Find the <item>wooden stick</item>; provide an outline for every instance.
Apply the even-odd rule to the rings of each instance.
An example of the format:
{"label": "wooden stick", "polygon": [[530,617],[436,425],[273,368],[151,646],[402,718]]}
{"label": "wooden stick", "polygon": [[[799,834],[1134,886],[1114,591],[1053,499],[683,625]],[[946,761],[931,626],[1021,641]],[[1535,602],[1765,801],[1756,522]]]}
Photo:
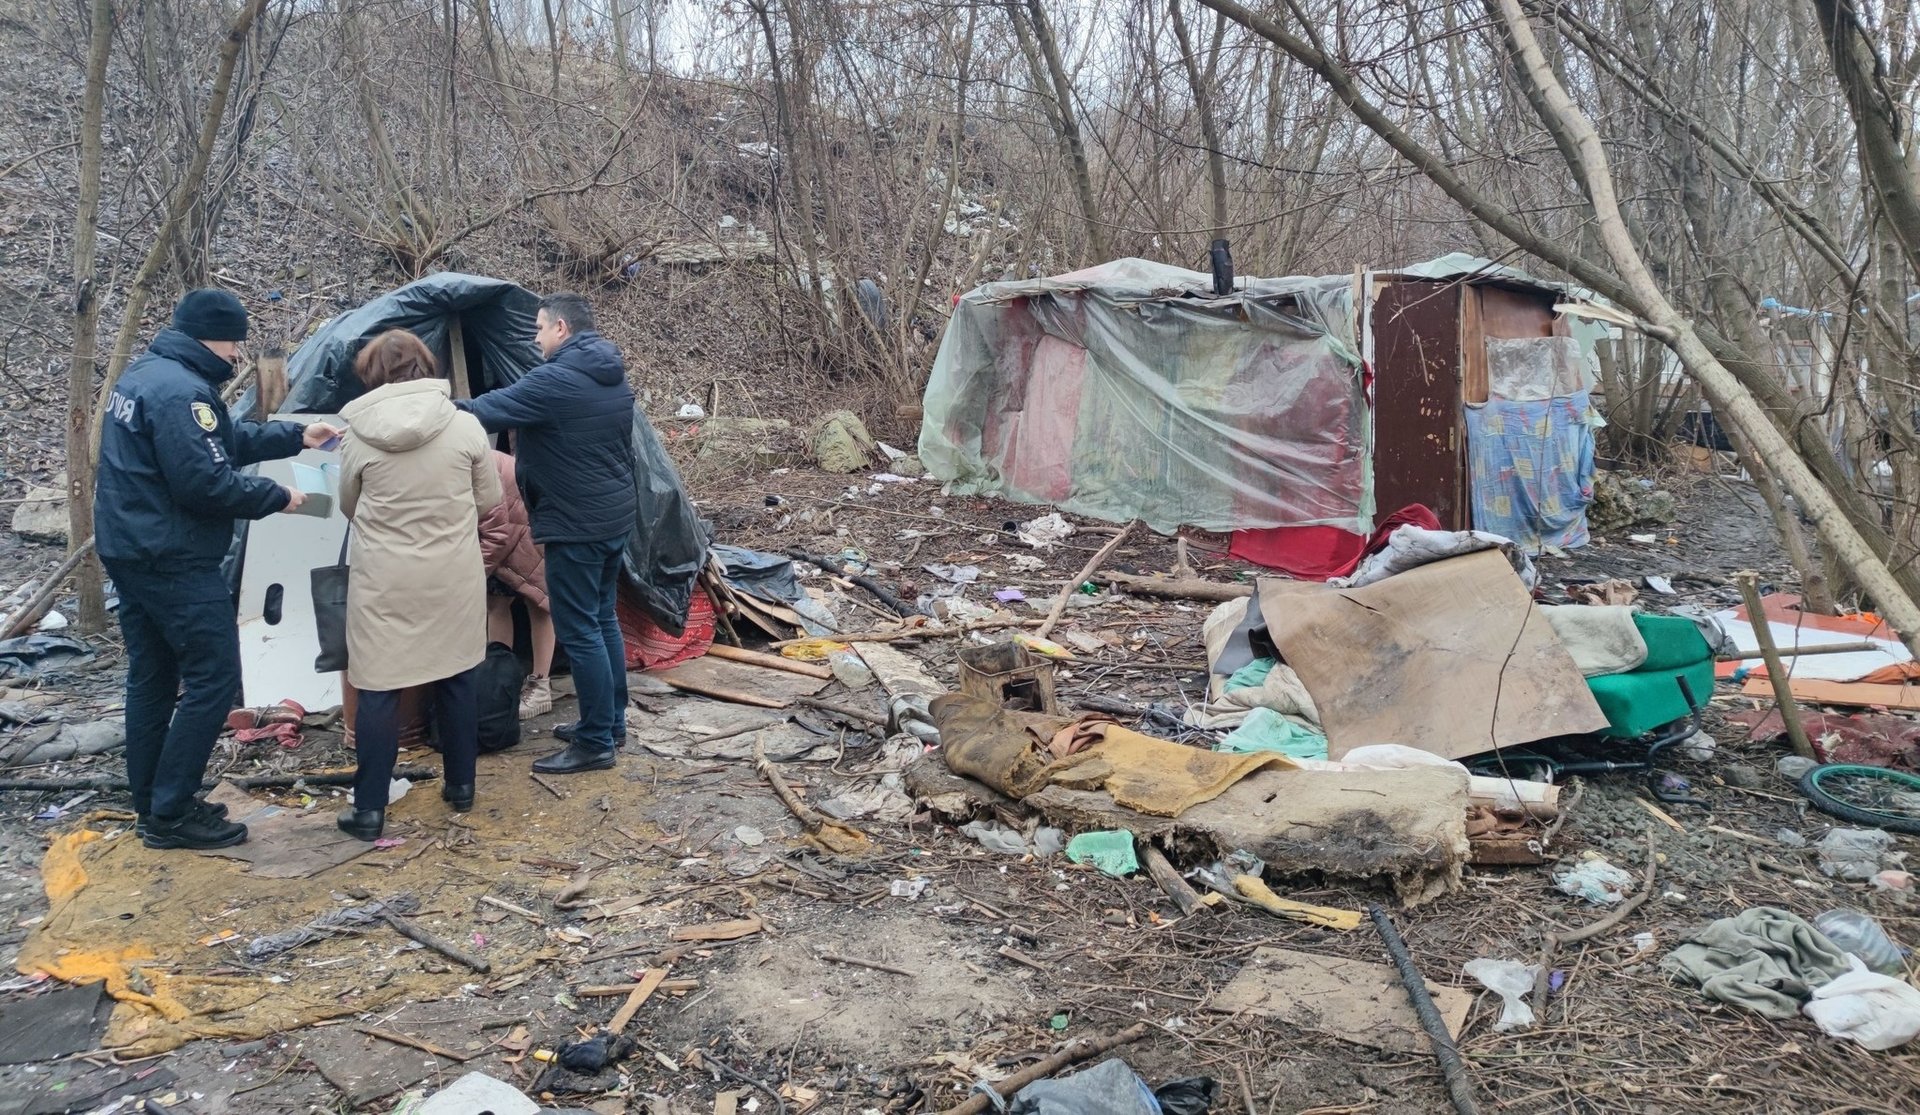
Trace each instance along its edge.
{"label": "wooden stick", "polygon": [[387,913],[382,915],[386,923],[402,935],[480,973],[490,972],[490,962],[467,952],[400,916]]}
{"label": "wooden stick", "polygon": [[90,537],[66,557],[34,594],[13,613],[0,633],[0,639],[9,639],[34,629],[45,615],[64,582],[93,550],[95,540]]}
{"label": "wooden stick", "polygon": [[873,578],[867,575],[852,572],[838,559],[822,555],[813,555],[796,549],[787,551],[785,555],[796,560],[805,561],[829,572],[845,578],[873,595],[899,616],[904,617],[926,614],[918,608],[905,602]]}
{"label": "wooden stick", "polygon": [[817,954],[821,960],[874,970],[904,976],[917,978],[918,973],[892,965],[856,958],[827,953]]}
{"label": "wooden stick", "polygon": [[617,1035],[621,1033],[644,1003],[662,986],[668,972],[664,967],[646,970],[625,1002],[613,1017],[608,1026],[609,1031]]}
{"label": "wooden stick", "polygon": [[[892,629],[884,631],[828,635],[830,641],[843,643],[864,642],[886,642],[955,636],[974,631],[1001,629],[1011,627],[1036,627],[1045,621],[1029,619],[1015,620],[986,620],[951,626],[930,625]],[[768,645],[775,650],[789,646],[812,641],[812,636],[774,642]]]}
{"label": "wooden stick", "polygon": [[1101,573],[1096,579],[1136,595],[1175,599],[1187,599],[1216,602],[1224,602],[1253,596],[1254,590],[1252,585],[1239,585],[1195,579],[1177,579],[1110,572]]}
{"label": "wooden stick", "polygon": [[1082,584],[1095,573],[1128,537],[1135,525],[1135,521],[1129,521],[1118,533],[1097,551],[1073,578],[1069,580],[1056,597],[1045,619],[1035,633],[1037,637],[1046,639],[1063,615],[1069,601]]}
{"label": "wooden stick", "polygon": [[[577,997],[585,998],[626,996],[632,994],[642,983],[628,983],[612,985],[589,985],[572,988],[571,993]],[[664,979],[655,990],[666,993],[679,993],[698,989],[699,981],[693,978]]]}
{"label": "wooden stick", "polygon": [[450,364],[449,375],[452,398],[459,400],[470,399],[472,395],[468,363],[464,343],[463,321],[457,312],[449,317],[449,346]]}
{"label": "wooden stick", "polygon": [[1750,571],[1735,573],[1735,580],[1742,594],[1749,616],[1749,622],[1759,646],[1788,737],[1796,754],[1809,759],[1817,759],[1800,718],[1797,705],[1792,693],[1790,677],[1782,665],[1780,656],[1773,640],[1770,623],[1766,617],[1758,589],[1758,574]]}
{"label": "wooden stick", "polygon": [[[1149,1032],[1147,1023],[1137,1023],[1127,1029],[1111,1036],[1077,1041],[1055,1054],[990,1086],[1003,1099],[1010,1097],[1029,1084],[1051,1076],[1065,1068],[1142,1039]],[[976,1094],[957,1106],[946,1110],[940,1115],[984,1115],[992,1106],[992,1102],[986,1094]]]}
{"label": "wooden stick", "polygon": [[544,925],[544,918],[536,912],[500,899],[484,895],[478,900],[483,903],[508,912],[522,916],[537,925]]}
{"label": "wooden stick", "polygon": [[1140,846],[1143,860],[1152,878],[1175,904],[1183,915],[1189,915],[1204,907],[1200,895],[1187,883],[1159,849],[1143,842]]}
{"label": "wooden stick", "polygon": [[782,709],[788,707],[789,702],[693,680],[672,677],[673,671],[667,671],[659,675],[660,679],[676,689],[712,698],[755,707]]}
{"label": "wooden stick", "polygon": [[997,955],[1038,972],[1047,973],[1048,969],[1043,964],[1010,945],[1001,947],[996,951]]}
{"label": "wooden stick", "polygon": [[461,1054],[428,1042],[395,1032],[372,1027],[356,1027],[356,1032],[421,1051],[459,1063],[465,1063],[477,1054]]}
{"label": "wooden stick", "polygon": [[[1817,645],[1793,648],[1780,653],[1781,658],[1792,658],[1816,655],[1878,651],[1886,650],[1882,644],[1862,641],[1854,643]],[[1726,662],[1764,658],[1766,651],[1757,650],[1719,656],[1715,661]]]}
{"label": "wooden stick", "polygon": [[796,674],[826,681],[833,680],[834,676],[831,669],[779,656],[731,647],[716,643],[706,652],[711,656],[727,660]]}
{"label": "wooden stick", "polygon": [[810,697],[798,697],[794,703],[830,713],[885,729],[888,723],[887,718],[877,714],[849,708]]}
{"label": "wooden stick", "polygon": [[537,773],[532,773],[529,777],[557,799],[565,801],[567,797],[560,789]]}
{"label": "wooden stick", "polygon": [[1652,892],[1657,864],[1657,853],[1653,829],[1650,825],[1646,830],[1647,860],[1639,892],[1627,898],[1609,914],[1580,929],[1546,936],[1532,994],[1533,1007],[1537,1023],[1544,1025],[1553,962],[1560,945],[1588,940],[1615,927],[1648,900]]}

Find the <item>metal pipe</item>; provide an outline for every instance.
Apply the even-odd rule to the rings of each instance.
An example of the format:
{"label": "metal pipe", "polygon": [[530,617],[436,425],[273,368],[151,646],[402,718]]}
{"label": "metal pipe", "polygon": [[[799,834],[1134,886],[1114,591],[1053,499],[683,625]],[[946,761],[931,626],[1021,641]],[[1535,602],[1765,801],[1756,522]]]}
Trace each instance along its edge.
{"label": "metal pipe", "polygon": [[1387,912],[1377,904],[1371,904],[1368,912],[1395,963],[1412,1005],[1433,1046],[1435,1056],[1441,1068],[1449,1096],[1458,1115],[1480,1115],[1473,1097],[1467,1068],[1459,1054],[1455,1043],[1426,988],[1424,980]]}

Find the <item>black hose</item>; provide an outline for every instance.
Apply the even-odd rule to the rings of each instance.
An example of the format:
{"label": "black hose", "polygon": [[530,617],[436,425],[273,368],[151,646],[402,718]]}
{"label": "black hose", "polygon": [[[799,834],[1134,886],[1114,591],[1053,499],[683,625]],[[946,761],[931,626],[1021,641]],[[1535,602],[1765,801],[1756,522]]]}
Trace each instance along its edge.
{"label": "black hose", "polygon": [[1448,1093],[1459,1115],[1480,1115],[1473,1097],[1467,1069],[1447,1028],[1426,988],[1425,983],[1406,946],[1386,911],[1377,904],[1369,905],[1368,912],[1394,961],[1413,1007],[1434,1048],[1434,1053],[1443,1073]]}

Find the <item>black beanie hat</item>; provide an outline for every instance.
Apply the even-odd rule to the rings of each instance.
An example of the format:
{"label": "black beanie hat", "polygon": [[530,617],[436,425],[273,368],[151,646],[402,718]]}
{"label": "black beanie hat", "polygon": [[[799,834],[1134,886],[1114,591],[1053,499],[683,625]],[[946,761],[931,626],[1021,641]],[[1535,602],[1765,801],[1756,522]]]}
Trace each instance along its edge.
{"label": "black beanie hat", "polygon": [[245,340],[248,334],[248,319],[246,310],[238,298],[230,292],[210,288],[191,291],[181,298],[174,311],[172,321],[173,328],[197,340],[232,341]]}

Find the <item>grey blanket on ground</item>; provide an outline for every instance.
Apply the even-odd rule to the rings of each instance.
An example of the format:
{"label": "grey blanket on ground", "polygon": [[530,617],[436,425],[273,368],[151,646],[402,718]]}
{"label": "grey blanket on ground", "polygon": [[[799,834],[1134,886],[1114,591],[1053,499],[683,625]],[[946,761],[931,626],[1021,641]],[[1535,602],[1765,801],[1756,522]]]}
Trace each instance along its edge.
{"label": "grey blanket on ground", "polygon": [[1776,1021],[1795,1018],[1815,988],[1850,970],[1846,955],[1808,922],[1782,909],[1757,906],[1708,925],[1670,953],[1660,966],[1664,971],[1699,985],[1705,997],[1749,1009]]}

